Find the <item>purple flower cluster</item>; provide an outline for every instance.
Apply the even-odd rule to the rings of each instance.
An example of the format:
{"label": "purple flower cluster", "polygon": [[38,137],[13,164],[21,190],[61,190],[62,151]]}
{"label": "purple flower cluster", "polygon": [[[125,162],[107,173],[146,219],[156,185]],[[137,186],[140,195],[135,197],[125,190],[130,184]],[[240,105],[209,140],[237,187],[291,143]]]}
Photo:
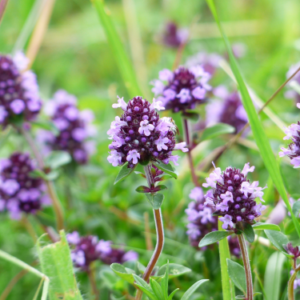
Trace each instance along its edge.
{"label": "purple flower cluster", "polygon": [[222,229],[233,230],[238,222],[245,222],[251,224],[253,224],[255,218],[261,215],[261,212],[266,208],[261,204],[256,203],[255,199],[259,197],[262,202],[263,188],[259,187],[257,181],[250,183],[247,179],[247,174],[254,171],[254,166],[250,167],[250,163],[246,163],[242,171],[231,167],[227,167],[223,174],[220,168],[216,168],[209,176],[203,186],[207,188],[212,187],[205,196],[206,200],[205,205],[213,209],[213,210],[216,215],[223,216],[219,219],[223,222]]}
{"label": "purple flower cluster", "polygon": [[[288,85],[289,89],[285,92],[285,97],[288,99],[294,99],[297,104],[300,103],[300,92],[299,94],[300,88],[300,72],[298,72],[293,78],[293,79],[289,81]],[[296,64],[291,66],[286,75],[286,78],[288,78],[293,75],[292,74],[296,72],[296,70],[300,67],[300,63],[298,63]]]}
{"label": "purple flower cluster", "polygon": [[166,24],[166,25],[162,39],[163,42],[165,46],[172,48],[177,48],[182,44],[186,42],[188,38],[188,30],[184,29],[178,29],[177,24],[173,22],[170,22]]}
{"label": "purple flower cluster", "polygon": [[[213,210],[209,207],[205,206],[205,199],[202,188],[196,186],[191,192],[189,196],[193,201],[189,203],[188,207],[185,211],[187,215],[189,222],[187,226],[188,229],[187,234],[189,238],[191,245],[197,249],[200,241],[204,236],[210,232],[218,230],[218,218],[215,216],[213,216]],[[229,235],[228,240],[231,253],[237,257],[241,256],[240,255],[240,249],[238,241],[236,237],[230,236]],[[202,250],[203,250],[207,247],[203,247]]]}
{"label": "purple flower cluster", "polygon": [[164,110],[161,102],[154,99],[152,104],[140,97],[135,97],[127,103],[121,98],[118,99],[118,104],[113,104],[113,108],[121,107],[124,112],[121,117],[116,117],[107,133],[113,141],[108,147],[111,151],[108,160],[113,166],[123,165],[127,161],[129,168],[133,168],[137,163],[145,164],[151,161],[160,161],[166,164],[172,161],[175,165],[179,157],[171,154],[173,150],[181,150],[184,152],[188,151],[184,143],[175,144],[176,127],[171,118],[164,117],[160,118],[156,110]]}
{"label": "purple flower cluster", "polygon": [[191,192],[189,196],[193,201],[189,203],[188,207],[185,211],[187,215],[189,222],[187,226],[188,229],[187,234],[189,237],[190,242],[192,246],[198,248],[199,241],[208,233],[217,230],[218,226],[217,225],[217,217],[214,217],[212,209],[204,204],[205,200],[202,188],[196,186]]}
{"label": "purple flower cluster", "polygon": [[0,159],[0,211],[8,210],[13,219],[19,219],[22,212],[29,214],[29,213],[34,214],[41,209],[42,204],[46,205],[51,203],[48,197],[44,192],[45,188],[43,181],[39,178],[33,178],[29,175],[35,168],[35,166],[28,154],[20,153],[14,153],[7,159]]}
{"label": "purple flower cluster", "polygon": [[[284,140],[292,139],[292,143],[287,148],[281,147],[282,152],[279,152],[279,156],[282,157],[287,156],[291,159],[291,163],[294,167],[295,168],[299,168],[300,166],[300,122],[296,123],[298,124],[293,124],[287,128],[285,128],[285,133],[287,134],[284,138]],[[298,108],[300,108],[300,104],[297,104]]]}
{"label": "purple flower cluster", "polygon": [[211,76],[199,65],[190,68],[180,67],[173,72],[167,69],[160,71],[159,76],[159,80],[154,80],[152,83],[154,86],[152,90],[155,95],[160,97],[157,99],[162,102],[166,109],[170,109],[176,112],[189,110],[195,108],[197,104],[202,104],[205,102],[206,92],[212,89],[208,83]]}
{"label": "purple flower cluster", "polygon": [[46,153],[52,150],[60,150],[68,152],[76,163],[81,164],[85,164],[88,160],[88,158],[94,151],[95,146],[93,141],[88,139],[95,135],[95,129],[91,122],[93,121],[94,117],[93,113],[89,110],[78,111],[76,97],[63,90],[59,90],[54,94],[54,98],[48,102],[45,108],[45,113],[48,114],[59,131],[59,135],[55,135],[51,132],[43,130],[38,132],[38,141],[44,144]]}
{"label": "purple flower cluster", "polygon": [[95,261],[99,260],[106,264],[119,263],[123,263],[127,261],[138,260],[138,255],[136,252],[132,251],[125,252],[124,250],[112,248],[111,241],[98,240],[97,236],[88,236],[80,237],[78,232],[75,231],[67,235],[67,240],[71,247],[71,257],[73,262],[75,266],[83,271],[88,271],[91,263]]}
{"label": "purple flower cluster", "polygon": [[24,121],[33,121],[41,109],[42,103],[39,96],[39,90],[36,79],[36,75],[31,71],[20,72],[26,69],[28,61],[22,52],[18,52],[13,58],[9,56],[0,55],[0,124],[4,129],[8,124]]}
{"label": "purple flower cluster", "polygon": [[213,101],[206,106],[207,124],[209,126],[218,123],[223,123],[231,125],[235,128],[235,133],[239,132],[246,124],[248,120],[247,114],[242,104],[239,93],[235,92],[230,94],[224,86],[220,86],[213,90],[215,95],[223,101]]}

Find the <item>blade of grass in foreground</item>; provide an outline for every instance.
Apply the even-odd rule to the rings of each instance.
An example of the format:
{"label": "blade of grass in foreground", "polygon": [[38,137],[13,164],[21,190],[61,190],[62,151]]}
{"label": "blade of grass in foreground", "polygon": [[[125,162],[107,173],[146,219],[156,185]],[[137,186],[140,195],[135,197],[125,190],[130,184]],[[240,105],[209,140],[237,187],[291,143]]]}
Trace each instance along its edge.
{"label": "blade of grass in foreground", "polygon": [[131,62],[128,56],[125,51],[124,47],[108,13],[104,5],[104,0],[91,0],[94,5],[96,9],[101,22],[108,41],[110,45],[111,49],[116,60],[130,97],[135,97],[133,96],[142,95],[139,87],[137,81]]}
{"label": "blade of grass in foreground", "polygon": [[264,132],[262,124],[259,119],[256,111],[247,89],[246,85],[240,72],[229,42],[221,26],[216,10],[213,0],[206,0],[218,26],[223,38],[226,45],[230,61],[230,65],[235,77],[238,84],[239,89],[241,93],[242,99],[243,104],[248,116],[249,121],[254,137],[261,154],[262,158],[267,169],[278,191],[285,203],[291,215],[297,232],[300,238],[300,225],[298,221],[292,211],[285,188],[280,171],[279,167],[277,163],[269,142]]}
{"label": "blade of grass in foreground", "polygon": [[[231,300],[235,299],[235,289],[233,284],[229,276],[227,262],[227,258],[230,259],[230,254],[228,242],[227,238],[224,239],[220,241],[219,242],[219,253],[220,257],[221,273],[222,288],[223,298],[225,300]],[[222,222],[218,220],[218,230],[221,231],[225,231],[222,227]]]}

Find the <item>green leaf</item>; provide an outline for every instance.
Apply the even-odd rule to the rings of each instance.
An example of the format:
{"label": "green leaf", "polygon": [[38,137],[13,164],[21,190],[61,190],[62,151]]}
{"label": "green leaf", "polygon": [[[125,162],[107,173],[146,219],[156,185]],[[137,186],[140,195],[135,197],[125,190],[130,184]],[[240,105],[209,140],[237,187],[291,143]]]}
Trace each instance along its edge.
{"label": "green leaf", "polygon": [[267,263],[267,264],[265,272],[264,287],[266,300],[277,300],[281,299],[280,296],[281,292],[280,291],[282,276],[282,272],[284,263],[286,258],[283,254],[279,252],[274,252],[270,257]]}
{"label": "green leaf", "polygon": [[45,180],[49,180],[47,178],[47,176],[43,171],[39,169],[34,169],[36,170],[31,171],[29,174],[30,177],[35,178],[41,178]]}
{"label": "green leaf", "polygon": [[222,28],[219,20],[213,0],[206,0],[211,11],[222,35],[228,52],[230,63],[231,68],[234,75],[238,84],[239,89],[242,97],[242,102],[247,114],[254,138],[259,150],[265,165],[278,191],[285,203],[290,213],[296,229],[300,238],[300,225],[291,208],[280,171],[279,167],[277,163],[273,152],[264,130],[263,126],[259,118],[244,81],[239,69],[238,65],[232,51],[232,48],[227,38],[225,33]]}
{"label": "green leaf", "polygon": [[200,248],[214,243],[219,241],[232,234],[226,231],[213,231],[204,236],[200,242],[199,245]]}
{"label": "green leaf", "polygon": [[257,222],[256,224],[252,225],[252,228],[255,230],[267,230],[280,231],[280,227],[277,225],[273,224],[263,223]]}
{"label": "green leaf", "polygon": [[245,299],[247,298],[243,295],[238,295],[234,298],[237,299]]}
{"label": "green leaf", "polygon": [[182,113],[183,118],[188,119],[192,121],[198,121],[199,119],[199,113],[198,113],[194,111],[187,111]]}
{"label": "green leaf", "polygon": [[[169,272],[169,261],[168,263],[160,268],[161,271],[161,268],[165,266],[165,273],[163,277],[162,278],[161,282],[161,286],[163,293],[164,299],[168,299],[168,288]],[[159,271],[158,272],[159,274]]]}
{"label": "green leaf", "polygon": [[138,276],[134,274],[133,275],[133,276],[135,280],[136,284],[150,299],[155,300],[160,300],[158,299],[157,299],[154,293],[150,287],[143,279]]}
{"label": "green leaf", "polygon": [[177,174],[176,174],[174,169],[171,164],[166,164],[158,162],[155,162],[154,164],[156,167],[169,175],[170,175],[174,178],[177,179]]}
{"label": "green leaf", "polygon": [[223,134],[228,134],[233,133],[235,132],[235,128],[233,126],[226,124],[220,123],[215,125],[214,125],[205,129],[204,130],[201,137],[201,141],[209,140],[217,137]]}
{"label": "green leaf", "polygon": [[300,212],[300,201],[295,201],[295,203],[294,203],[292,208],[293,212],[296,216],[298,216]]}
{"label": "green leaf", "polygon": [[237,263],[229,259],[227,259],[228,272],[229,276],[237,288],[240,289],[246,296],[246,291],[247,289],[246,284],[246,280],[245,271],[244,267]]}
{"label": "green leaf", "polygon": [[255,236],[254,230],[253,229],[251,225],[247,223],[244,223],[243,233],[247,241],[250,243],[254,242]]}
{"label": "green leaf", "polygon": [[184,294],[181,299],[182,300],[190,300],[193,293],[204,283],[208,281],[208,279],[203,279],[198,281],[190,287]]}
{"label": "green leaf", "polygon": [[191,272],[191,269],[188,268],[184,266],[178,264],[172,263],[168,263],[170,264],[166,264],[161,267],[160,268],[157,275],[159,276],[164,274],[167,273],[167,268],[169,268],[168,275],[169,273],[169,278],[172,278],[180,276],[187,273]]}
{"label": "green leaf", "polygon": [[64,151],[53,151],[46,157],[45,161],[45,165],[53,170],[58,168],[69,163],[72,159],[69,153],[68,153]]}
{"label": "green leaf", "polygon": [[51,132],[56,136],[59,134],[59,130],[58,129],[53,122],[49,121],[33,121],[35,122],[31,122],[31,124],[37,127]]}
{"label": "green leaf", "polygon": [[159,192],[160,191],[167,189],[168,188],[164,185],[159,185],[155,188],[159,188]]}
{"label": "green leaf", "polygon": [[154,210],[155,209],[159,209],[161,207],[164,197],[164,195],[162,194],[146,194],[147,197],[150,203]]}
{"label": "green leaf", "polygon": [[135,73],[133,67],[133,65],[125,51],[126,47],[123,45],[111,19],[111,15],[108,11],[104,4],[104,0],[91,0],[96,9],[104,30],[107,39],[111,49],[119,68],[121,74],[126,87],[127,88],[131,98],[137,95],[142,95],[142,94],[138,85]]}
{"label": "green leaf", "polygon": [[179,289],[180,288],[175,289],[166,299],[168,300],[172,300],[175,294]]}
{"label": "green leaf", "polygon": [[152,290],[158,299],[162,299],[164,298],[162,289],[160,285],[152,278],[150,278],[150,285],[152,289]]}
{"label": "green leaf", "polygon": [[61,239],[59,242],[47,245],[42,247],[40,240],[38,240],[37,245],[38,255],[41,266],[42,271],[46,276],[50,278],[49,293],[49,299],[52,300],[62,299],[67,300],[82,300],[82,297],[78,288],[73,267],[70,250],[64,231],[60,231],[60,235]]}
{"label": "green leaf", "polygon": [[287,237],[281,232],[269,230],[266,230],[264,231],[267,236],[267,237],[274,246],[281,251],[285,253],[285,249],[283,248],[283,244],[284,245],[288,244],[289,241]]}
{"label": "green leaf", "polygon": [[150,189],[149,188],[145,186],[140,186],[136,188],[136,192],[143,193],[150,193],[146,191],[148,190],[146,189]]}
{"label": "green leaf", "polygon": [[133,278],[134,271],[128,268],[126,268],[122,265],[117,263],[112,263],[110,267],[117,275],[126,281],[132,284],[134,283],[134,276]]}
{"label": "green leaf", "polygon": [[53,170],[49,173],[44,175],[46,175],[46,180],[50,181],[54,180],[60,175],[60,171],[58,170]]}
{"label": "green leaf", "polygon": [[[235,288],[228,274],[227,259],[230,259],[230,254],[228,242],[227,238],[222,240],[219,243],[219,252],[220,260],[221,270],[222,288],[223,300],[231,300],[235,298]],[[225,231],[222,227],[222,223],[219,219],[218,222],[218,229],[221,231]]]}
{"label": "green leaf", "polygon": [[125,163],[122,167],[117,176],[115,180],[114,184],[116,184],[121,181],[123,180],[131,174],[134,170],[134,168],[128,168],[128,163]]}

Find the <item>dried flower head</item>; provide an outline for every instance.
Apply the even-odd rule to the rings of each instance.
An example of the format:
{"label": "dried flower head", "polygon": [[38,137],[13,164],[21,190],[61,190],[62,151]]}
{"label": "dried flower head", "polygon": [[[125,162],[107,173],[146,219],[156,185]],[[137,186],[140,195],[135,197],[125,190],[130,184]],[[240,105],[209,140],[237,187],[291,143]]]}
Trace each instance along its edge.
{"label": "dried flower head", "polygon": [[21,73],[27,66],[28,61],[24,54],[19,52],[13,57],[4,55],[0,55],[0,125],[5,128],[8,125],[14,123],[19,123],[23,121],[31,121],[35,119],[41,108],[42,103],[39,96],[39,90],[36,79],[36,75],[31,71],[26,71]]}
{"label": "dried flower head", "polygon": [[113,166],[123,165],[127,161],[129,168],[133,168],[137,163],[146,164],[152,161],[159,161],[167,164],[172,161],[175,165],[179,157],[171,153],[175,150],[180,150],[184,152],[188,151],[184,143],[175,144],[176,127],[171,118],[163,117],[161,119],[156,111],[164,109],[161,102],[154,99],[152,104],[140,97],[135,97],[127,103],[121,98],[118,99],[118,104],[113,104],[114,109],[120,107],[125,111],[121,117],[116,117],[107,133],[113,141],[108,147],[111,151],[108,160]]}
{"label": "dried flower head", "polygon": [[162,39],[164,45],[171,48],[177,48],[182,44],[186,42],[188,38],[188,30],[186,29],[178,29],[177,24],[173,22],[170,22],[166,24]]}
{"label": "dried flower head", "polygon": [[112,241],[97,240],[99,239],[95,236],[87,236],[81,237],[77,231],[67,234],[67,240],[71,247],[71,257],[73,262],[75,266],[83,271],[88,271],[92,262],[99,260],[106,264],[119,263],[123,263],[130,260],[137,260],[138,256],[136,252],[130,251],[126,252],[120,249],[115,249],[111,247]]}
{"label": "dried flower head", "polygon": [[46,104],[45,113],[48,114],[59,131],[59,135],[55,135],[51,132],[43,130],[38,132],[38,138],[40,142],[44,144],[46,152],[50,152],[52,150],[60,150],[68,152],[76,163],[81,164],[85,164],[88,160],[89,156],[94,152],[95,147],[94,142],[89,139],[95,135],[95,128],[91,123],[94,118],[93,112],[86,110],[80,111],[77,107],[77,102],[76,97],[63,90],[59,90],[54,95],[53,99]]}
{"label": "dried flower head", "polygon": [[210,74],[204,71],[204,69],[199,65],[190,68],[180,67],[173,72],[167,69],[160,71],[158,80],[151,81],[154,86],[152,90],[156,96],[159,96],[158,100],[162,102],[166,109],[170,109],[176,112],[189,110],[195,108],[197,104],[201,104],[205,103],[206,92],[212,89],[208,83],[210,78]]}
{"label": "dried flower head", "polygon": [[[279,156],[282,157],[287,156],[291,159],[291,163],[294,167],[295,168],[299,168],[300,166],[300,122],[296,123],[298,124],[293,124],[287,128],[285,128],[285,133],[287,134],[284,138],[284,140],[292,139],[292,143],[287,148],[281,147],[282,152],[279,152]],[[297,107],[300,108],[300,106]]]}
{"label": "dried flower head", "polygon": [[43,182],[40,178],[31,178],[30,173],[35,169],[35,165],[28,154],[18,152],[13,154],[7,159],[0,159],[0,211],[8,210],[13,219],[19,219],[22,212],[29,214],[34,214],[41,209],[42,204],[46,205],[50,203],[48,196],[44,192],[45,188]]}
{"label": "dried flower head", "polygon": [[205,204],[212,209],[216,215],[223,216],[219,219],[223,222],[222,228],[227,230],[234,229],[236,224],[239,222],[245,222],[251,224],[253,224],[256,217],[260,216],[265,207],[261,204],[256,203],[255,199],[258,198],[263,202],[263,188],[259,187],[257,181],[250,183],[247,179],[247,174],[254,171],[254,166],[250,167],[250,163],[246,163],[242,171],[231,167],[226,168],[226,169],[223,173],[220,168],[216,168],[206,179],[206,183],[203,184],[204,187],[212,187],[205,196],[206,200]]}

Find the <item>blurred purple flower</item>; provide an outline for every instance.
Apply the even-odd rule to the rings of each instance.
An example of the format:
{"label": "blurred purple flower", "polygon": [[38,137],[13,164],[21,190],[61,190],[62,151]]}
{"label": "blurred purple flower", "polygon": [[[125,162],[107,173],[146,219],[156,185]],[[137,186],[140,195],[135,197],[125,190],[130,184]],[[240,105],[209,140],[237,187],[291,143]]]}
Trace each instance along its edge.
{"label": "blurred purple flower", "polygon": [[205,103],[206,92],[212,89],[208,83],[211,76],[199,65],[188,68],[180,67],[173,72],[167,69],[160,71],[159,75],[159,79],[152,81],[154,96],[159,96],[158,100],[162,102],[163,106],[167,109],[172,109],[174,113],[180,111],[184,112],[187,110],[194,109],[196,105]]}
{"label": "blurred purple flower", "polygon": [[22,52],[17,52],[14,57],[0,55],[0,124],[4,128],[9,124],[21,121],[31,121],[35,119],[41,108],[42,104],[39,95],[39,88],[37,83],[36,76],[32,71],[24,71],[28,65],[28,60]]}
{"label": "blurred purple flower", "polygon": [[154,99],[152,104],[140,97],[135,97],[127,103],[121,98],[118,99],[118,104],[113,104],[113,108],[122,108],[124,112],[121,118],[117,116],[111,124],[111,126],[107,133],[113,141],[109,146],[110,152],[107,160],[114,166],[118,166],[128,162],[128,167],[132,168],[138,163],[142,163],[154,161],[160,161],[166,164],[172,161],[175,165],[179,156],[173,155],[172,151],[179,150],[186,152],[185,143],[175,144],[176,127],[171,118],[163,117],[161,119],[156,111],[165,109],[160,101]]}
{"label": "blurred purple flower", "polygon": [[59,90],[54,94],[54,98],[45,105],[45,113],[50,116],[53,122],[59,131],[59,135],[55,135],[51,132],[43,130],[40,130],[37,137],[38,141],[44,145],[46,153],[52,150],[60,150],[68,152],[76,163],[80,164],[84,164],[88,161],[89,155],[93,154],[95,146],[93,141],[89,139],[94,136],[96,132],[95,127],[91,124],[94,118],[93,114],[90,110],[78,111],[76,97],[63,90]]}
{"label": "blurred purple flower", "polygon": [[73,262],[75,266],[83,271],[88,271],[92,262],[99,260],[106,264],[119,263],[123,263],[130,260],[138,260],[138,254],[132,251],[125,252],[124,250],[120,249],[116,249],[111,247],[111,241],[98,240],[97,236],[88,236],[80,237],[79,233],[75,231],[74,232],[67,234],[67,239],[71,247],[71,257]]}
{"label": "blurred purple flower", "polygon": [[177,24],[173,22],[170,22],[166,24],[162,38],[162,41],[165,46],[172,48],[178,48],[179,46],[187,41],[189,33],[187,29],[182,28],[178,30]]}
{"label": "blurred purple flower", "polygon": [[35,214],[39,209],[40,211],[42,205],[48,205],[50,202],[48,196],[44,193],[45,187],[43,181],[39,178],[33,178],[29,175],[35,168],[35,166],[28,154],[16,152],[7,159],[0,159],[0,211],[8,210],[13,219],[19,219],[22,212],[29,214]]}
{"label": "blurred purple flower", "polygon": [[207,188],[209,187],[213,188],[206,193],[205,198],[206,200],[205,205],[213,210],[215,214],[221,216],[220,221],[223,221],[222,229],[230,230],[235,228],[235,224],[242,221],[251,224],[253,224],[256,217],[260,216],[265,207],[261,204],[256,203],[255,199],[260,197],[260,201],[265,202],[262,198],[264,188],[259,187],[257,181],[250,184],[249,180],[247,180],[247,174],[254,171],[254,166],[250,167],[250,163],[246,163],[242,171],[228,166],[223,173],[220,168],[216,168],[209,176],[203,186]]}

